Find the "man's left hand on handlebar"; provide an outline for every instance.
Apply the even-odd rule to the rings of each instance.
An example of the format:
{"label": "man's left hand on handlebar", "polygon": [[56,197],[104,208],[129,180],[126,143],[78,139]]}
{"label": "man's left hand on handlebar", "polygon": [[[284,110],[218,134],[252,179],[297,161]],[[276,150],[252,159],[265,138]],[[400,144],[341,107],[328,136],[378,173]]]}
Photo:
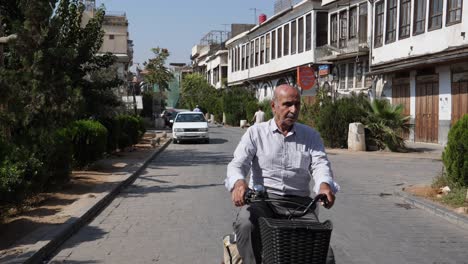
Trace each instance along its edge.
{"label": "man's left hand on handlebar", "polygon": [[244,205],[245,204],[244,197],[245,194],[248,188],[248,184],[243,180],[237,180],[232,190],[231,197],[232,195],[232,200],[234,204],[236,207],[240,207]]}
{"label": "man's left hand on handlebar", "polygon": [[328,202],[327,204],[324,204],[324,207],[328,209],[330,209],[333,205],[335,200],[335,196],[329,184],[324,182],[320,184],[319,194],[324,194],[327,196]]}

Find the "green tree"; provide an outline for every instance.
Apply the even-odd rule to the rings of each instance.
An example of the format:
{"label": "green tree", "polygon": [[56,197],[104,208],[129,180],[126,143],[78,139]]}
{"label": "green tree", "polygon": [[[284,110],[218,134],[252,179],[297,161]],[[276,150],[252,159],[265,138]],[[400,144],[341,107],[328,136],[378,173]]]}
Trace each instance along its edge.
{"label": "green tree", "polygon": [[[5,163],[0,156],[0,163],[6,164],[2,169],[9,171],[8,167],[21,168],[19,178],[22,186],[31,185],[42,187],[60,165],[53,162],[59,162],[55,157],[57,145],[65,142],[56,138],[57,131],[79,117],[86,117],[98,111],[104,112],[109,109],[98,109],[97,105],[111,105],[115,103],[109,95],[110,87],[115,85],[113,77],[106,83],[100,77],[100,71],[110,66],[114,61],[111,55],[97,56],[98,51],[101,46],[103,34],[101,29],[105,11],[100,7],[85,26],[82,22],[84,7],[79,0],[17,0],[17,1],[0,1],[0,24],[4,25],[6,35],[16,34],[17,38],[5,48],[5,65],[0,71],[0,127],[5,128],[7,140],[18,155],[13,156]],[[21,162],[20,167],[10,162]]]}
{"label": "green tree", "polygon": [[197,73],[189,74],[190,75],[185,76],[182,82],[181,95],[179,101],[180,106],[184,108],[193,109],[196,105],[200,106],[203,112],[208,112],[215,115],[219,122],[222,117],[223,109],[223,99],[224,94],[223,90],[217,89],[210,85],[203,76]]}
{"label": "green tree", "polygon": [[154,55],[155,56],[142,64],[145,66],[146,73],[143,77],[145,81],[150,84],[150,88],[157,84],[159,91],[158,96],[155,96],[153,100],[154,105],[153,110],[158,112],[155,114],[159,114],[165,104],[166,93],[169,89],[169,83],[174,77],[170,71],[165,65],[166,61],[170,54],[168,50],[164,48],[157,47],[151,49]]}

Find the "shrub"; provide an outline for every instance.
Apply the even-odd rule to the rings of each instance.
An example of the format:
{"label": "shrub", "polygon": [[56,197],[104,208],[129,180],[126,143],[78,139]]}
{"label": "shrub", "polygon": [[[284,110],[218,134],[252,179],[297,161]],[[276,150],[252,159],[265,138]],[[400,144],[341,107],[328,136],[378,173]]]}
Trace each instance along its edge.
{"label": "shrub", "polygon": [[108,132],[107,135],[107,142],[106,151],[107,153],[111,153],[118,149],[119,147],[119,139],[121,135],[122,131],[121,124],[118,119],[114,117],[114,118],[104,118],[99,120],[99,122],[105,126]]}
{"label": "shrub", "polygon": [[267,99],[266,99],[259,103],[259,105],[265,113],[265,121],[267,121],[274,117],[271,106],[271,101]]}
{"label": "shrub", "polygon": [[384,99],[376,99],[371,102],[366,104],[367,114],[363,121],[367,129],[368,134],[366,134],[366,143],[369,144],[376,145],[379,149],[383,149],[387,148],[392,151],[405,151],[406,149],[402,135],[404,133],[408,133],[411,126],[408,121],[410,116],[403,116],[403,105],[391,105],[390,102]]}
{"label": "shrub", "polygon": [[100,123],[96,121],[90,120],[79,120],[74,122],[68,127],[72,142],[73,146],[73,161],[77,167],[82,167],[89,164],[94,161],[99,160],[105,152],[107,144],[107,129]]}
{"label": "shrub", "polygon": [[241,119],[242,120],[247,120],[251,119],[254,113],[257,109],[257,100],[253,92],[244,87],[232,87],[224,94],[223,99],[223,103],[224,111],[226,115],[226,122],[231,125],[238,126]]}
{"label": "shrub", "polygon": [[364,95],[358,95],[352,94],[351,96],[338,99],[334,102],[328,101],[323,101],[319,109],[318,115],[314,120],[316,128],[320,133],[326,146],[331,147],[347,148],[347,142],[349,123],[358,122],[362,122],[363,117],[367,116],[362,106],[367,99]]}
{"label": "shrub", "polygon": [[43,159],[44,163],[44,173],[46,177],[45,183],[50,184],[57,184],[67,182],[69,179],[70,173],[72,169],[73,147],[70,132],[67,128],[63,128],[56,131],[49,140],[50,140],[47,145],[44,149]]}
{"label": "shrub", "polygon": [[447,173],[447,177],[449,181],[452,185],[459,186],[468,186],[468,114],[466,114],[457,122],[456,122],[449,132],[447,145],[442,155],[443,162]]}
{"label": "shrub", "polygon": [[121,133],[119,134],[118,145],[120,149],[136,144],[143,135],[145,130],[143,120],[134,116],[130,115],[121,115],[116,116],[121,128]]}
{"label": "shrub", "polygon": [[4,148],[9,151],[7,156],[1,157],[0,164],[0,200],[4,202],[9,202],[14,203],[22,200],[40,184],[35,183],[37,177],[41,177],[40,172],[41,172],[42,164],[28,149],[7,144],[2,144]]}

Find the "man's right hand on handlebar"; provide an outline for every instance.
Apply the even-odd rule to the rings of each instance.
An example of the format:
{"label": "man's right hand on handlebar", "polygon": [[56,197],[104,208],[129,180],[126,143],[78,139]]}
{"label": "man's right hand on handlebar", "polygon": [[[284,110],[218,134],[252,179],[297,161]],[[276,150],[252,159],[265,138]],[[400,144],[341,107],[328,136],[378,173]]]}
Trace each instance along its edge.
{"label": "man's right hand on handlebar", "polygon": [[244,195],[248,189],[248,185],[245,180],[237,180],[233,188],[231,193],[232,199],[233,202],[236,207],[240,207],[244,205],[245,205]]}

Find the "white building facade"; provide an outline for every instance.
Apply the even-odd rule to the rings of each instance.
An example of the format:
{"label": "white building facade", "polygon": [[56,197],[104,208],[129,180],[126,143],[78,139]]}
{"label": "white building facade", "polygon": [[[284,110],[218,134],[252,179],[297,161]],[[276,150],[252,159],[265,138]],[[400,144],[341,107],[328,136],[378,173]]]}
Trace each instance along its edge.
{"label": "white building facade", "polygon": [[464,114],[468,113],[468,39],[466,35],[468,28],[468,20],[467,1],[463,0],[382,0],[373,2],[373,31],[370,70],[382,88],[382,96],[389,98],[395,104],[403,104],[407,114],[411,116],[411,121],[414,125],[414,129],[408,138],[413,141],[446,144],[450,126]]}
{"label": "white building facade", "polygon": [[[272,98],[273,90],[279,85],[286,83],[296,86],[296,71],[298,66],[317,66],[318,57],[322,55],[316,48],[327,44],[326,22],[327,12],[321,6],[321,1],[301,1],[301,2],[276,14],[262,23],[247,31],[232,38],[226,42],[226,47],[229,51],[228,60],[228,86],[242,85],[247,86],[255,90],[259,101]],[[317,23],[318,20],[325,24]]]}

